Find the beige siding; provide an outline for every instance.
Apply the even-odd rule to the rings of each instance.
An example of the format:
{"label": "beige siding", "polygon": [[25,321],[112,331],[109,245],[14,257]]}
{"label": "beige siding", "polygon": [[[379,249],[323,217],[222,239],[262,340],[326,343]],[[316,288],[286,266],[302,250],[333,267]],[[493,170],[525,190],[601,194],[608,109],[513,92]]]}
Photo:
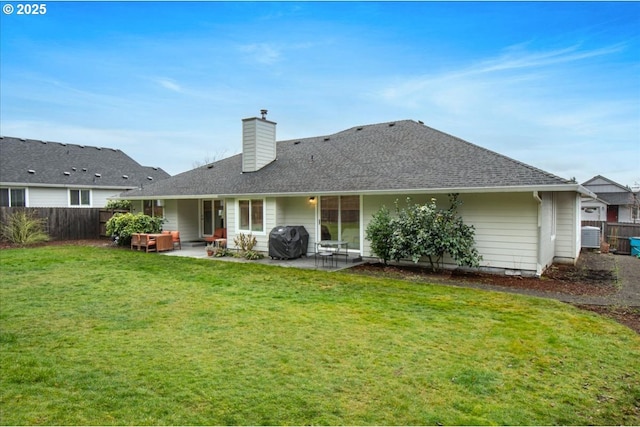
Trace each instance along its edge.
{"label": "beige siding", "polygon": [[100,208],[106,206],[109,199],[116,198],[119,194],[118,190],[112,190],[114,189],[107,190],[93,189],[91,196],[92,207],[98,207]]}
{"label": "beige siding", "polygon": [[307,249],[307,253],[313,253],[315,249],[316,235],[316,208],[317,204],[309,202],[309,197],[286,197],[277,199],[278,209],[282,211],[278,225],[304,226],[309,234],[309,243]]}
{"label": "beige siding", "polygon": [[27,189],[28,203],[28,207],[69,207],[69,200],[68,189],[64,188],[53,188],[31,187]]}
{"label": "beige siding", "polygon": [[580,199],[577,193],[563,192],[565,193],[556,193],[557,213],[556,221],[557,227],[555,247],[555,258],[560,261],[576,262],[579,253],[581,244],[580,239],[581,237],[580,232],[581,224],[579,214]]}
{"label": "beige siding", "polygon": [[[179,201],[175,200],[164,200],[163,203],[164,220],[163,227],[164,230],[179,230],[178,223],[179,225],[178,206]],[[181,234],[181,239],[185,238]]]}
{"label": "beige siding", "polygon": [[[69,188],[41,187],[31,187],[27,189],[28,207],[71,207],[69,203]],[[91,205],[88,207],[95,207],[100,208],[105,206],[109,198],[116,196],[117,190],[90,189],[91,193]]]}
{"label": "beige siding", "polygon": [[243,120],[243,172],[250,172],[257,171],[274,160],[276,156],[275,129],[275,123],[254,118]]}
{"label": "beige siding", "polygon": [[[483,257],[482,267],[492,268],[537,271],[538,210],[537,203],[531,193],[495,193],[493,194],[472,194],[460,195],[460,199],[463,203],[459,211],[465,223],[475,227],[476,247]],[[395,208],[394,203],[397,197],[393,196],[365,196],[363,204],[365,223],[365,229],[374,213],[384,204],[394,213]],[[440,194],[434,196],[426,195],[412,195],[412,201],[419,203],[424,203],[435,197],[439,208],[446,208],[448,204],[448,196]],[[364,241],[364,256],[371,256],[370,242]],[[404,196],[400,201],[400,206],[404,206]]]}
{"label": "beige siding", "polygon": [[[165,208],[165,215],[169,220],[172,225],[171,229],[176,229],[180,231],[180,237],[182,241],[192,241],[201,239],[200,230],[199,200],[178,200],[173,204],[166,203]],[[171,208],[167,213],[167,206]],[[172,213],[177,209],[177,214]]]}
{"label": "beige siding", "polygon": [[[276,202],[276,198],[265,198],[265,224],[263,232],[252,232],[251,234],[256,237],[257,244],[254,250],[264,252],[268,252],[268,239],[270,231],[276,226],[277,217]],[[238,224],[238,219],[236,214],[238,210],[237,203],[238,199],[227,199],[225,203],[227,210],[227,228],[228,244],[232,249],[234,246],[234,239],[241,231],[237,230]],[[247,231],[242,231],[246,235],[250,233]]]}

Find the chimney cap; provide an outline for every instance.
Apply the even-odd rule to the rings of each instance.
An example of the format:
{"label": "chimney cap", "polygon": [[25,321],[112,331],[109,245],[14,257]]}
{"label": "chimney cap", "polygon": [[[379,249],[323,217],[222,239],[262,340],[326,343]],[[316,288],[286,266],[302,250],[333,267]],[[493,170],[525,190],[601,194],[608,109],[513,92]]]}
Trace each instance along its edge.
{"label": "chimney cap", "polygon": [[268,110],[266,109],[261,109],[260,111],[261,117],[263,120],[266,119],[266,114],[267,116]]}

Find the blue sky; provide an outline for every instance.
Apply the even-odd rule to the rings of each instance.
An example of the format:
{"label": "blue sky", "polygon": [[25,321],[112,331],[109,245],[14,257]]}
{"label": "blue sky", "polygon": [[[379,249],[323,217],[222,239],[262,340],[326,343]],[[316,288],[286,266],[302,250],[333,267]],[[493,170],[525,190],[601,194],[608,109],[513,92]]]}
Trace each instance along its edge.
{"label": "blue sky", "polygon": [[640,184],[640,2],[77,2],[47,2],[45,15],[17,15],[18,2],[1,2],[14,6],[13,14],[1,13],[0,64],[0,131],[1,135],[119,148],[143,165],[158,166],[173,174],[192,169],[194,165],[241,152],[241,119],[259,115],[260,109],[269,109],[268,119],[278,122],[278,140],[330,134],[354,126],[405,119],[422,120],[425,124],[552,173],[583,182],[599,173],[625,185]]}

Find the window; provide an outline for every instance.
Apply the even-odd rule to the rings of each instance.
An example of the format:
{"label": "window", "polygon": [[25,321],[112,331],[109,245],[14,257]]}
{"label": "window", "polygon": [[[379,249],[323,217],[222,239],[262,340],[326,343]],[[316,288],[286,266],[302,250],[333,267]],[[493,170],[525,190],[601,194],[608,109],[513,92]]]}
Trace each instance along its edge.
{"label": "window", "polygon": [[23,188],[18,189],[14,188],[0,188],[0,206],[15,207],[26,207],[26,190]]}
{"label": "window", "polygon": [[338,240],[347,241],[350,249],[360,249],[360,196],[320,196],[320,210],[321,240]]}
{"label": "window", "polygon": [[239,218],[239,229],[245,231],[260,232],[264,232],[264,200],[260,199],[254,199],[250,200],[239,200],[238,204]]}
{"label": "window", "polygon": [[154,217],[164,217],[164,213],[163,204],[160,200],[143,200],[143,214]]}
{"label": "window", "polygon": [[71,189],[73,190],[69,190],[70,198],[70,206],[91,206],[90,199],[90,195],[91,191],[89,190]]}

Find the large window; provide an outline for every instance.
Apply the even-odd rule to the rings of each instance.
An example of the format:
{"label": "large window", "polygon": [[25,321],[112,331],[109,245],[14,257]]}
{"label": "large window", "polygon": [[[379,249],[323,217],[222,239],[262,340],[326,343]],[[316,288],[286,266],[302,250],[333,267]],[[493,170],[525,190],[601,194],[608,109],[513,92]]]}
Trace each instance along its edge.
{"label": "large window", "polygon": [[70,206],[82,206],[89,207],[91,204],[90,197],[91,191],[87,189],[72,189],[69,190],[70,202]]}
{"label": "large window", "polygon": [[360,249],[360,200],[359,196],[322,196],[320,199],[320,208],[321,240],[339,240],[348,242],[350,249]]}
{"label": "large window", "polygon": [[238,204],[239,216],[239,228],[241,231],[264,232],[264,199],[253,199],[251,200],[239,200]]}
{"label": "large window", "polygon": [[163,202],[159,200],[143,200],[143,214],[154,217],[164,217],[164,213]]}
{"label": "large window", "polygon": [[23,188],[15,189],[17,188],[0,188],[0,206],[22,207],[26,207],[26,190]]}

